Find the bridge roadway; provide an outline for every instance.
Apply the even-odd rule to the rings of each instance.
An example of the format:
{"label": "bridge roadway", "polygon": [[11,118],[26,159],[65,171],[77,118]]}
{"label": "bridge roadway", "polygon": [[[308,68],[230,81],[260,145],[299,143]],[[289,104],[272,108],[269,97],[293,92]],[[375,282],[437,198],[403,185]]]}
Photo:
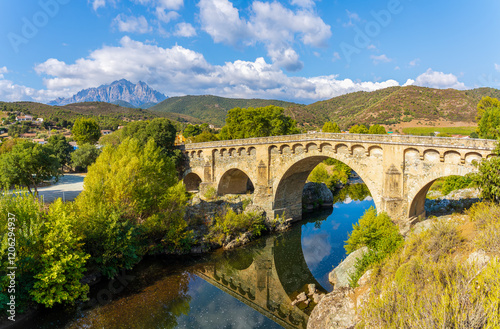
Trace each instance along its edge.
{"label": "bridge roadway", "polygon": [[269,218],[278,215],[300,219],[302,214],[302,191],[308,175],[319,163],[328,158],[334,158],[348,165],[359,175],[369,188],[378,211],[385,211],[394,219],[398,219],[425,216],[425,197],[429,188],[436,179],[451,175],[465,175],[476,170],[473,163],[493,156],[496,140],[446,138],[422,136],[316,133],[303,134],[186,144],[180,147],[186,156],[186,169],[184,175],[184,181],[188,189],[193,190],[199,189],[202,194],[213,187],[219,195],[254,192],[254,203],[265,209]]}

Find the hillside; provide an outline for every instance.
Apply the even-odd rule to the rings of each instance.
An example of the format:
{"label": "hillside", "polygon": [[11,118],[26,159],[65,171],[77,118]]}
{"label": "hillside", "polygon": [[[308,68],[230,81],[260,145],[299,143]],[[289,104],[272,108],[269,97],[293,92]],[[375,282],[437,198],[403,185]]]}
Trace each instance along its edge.
{"label": "hillside", "polygon": [[500,97],[500,90],[489,88],[481,88],[463,91],[452,89],[436,89],[412,86],[392,87],[371,92],[355,92],[305,106],[292,106],[287,109],[287,113],[296,119],[300,125],[318,127],[328,120],[336,121],[344,128],[361,123],[372,124],[376,123],[383,124],[393,124],[403,122],[418,121],[431,123],[438,120],[450,122],[473,122],[476,114],[476,106],[480,99],[485,96]]}
{"label": "hillside", "polygon": [[254,99],[240,99],[226,98],[208,95],[202,96],[193,96],[171,97],[148,109],[157,113],[166,112],[184,114],[201,119],[202,121],[209,122],[217,126],[224,126],[226,114],[230,109],[237,107],[245,108],[250,107],[262,107],[270,105],[274,105],[286,108],[293,105],[298,106],[298,104],[276,100]]}
{"label": "hillside", "polygon": [[165,117],[180,123],[186,123],[199,124],[204,122],[200,119],[194,118],[187,115],[174,113],[160,113],[138,108],[130,108],[103,102],[88,102],[71,104],[63,106],[53,106],[40,103],[30,102],[15,102],[11,103],[5,102],[0,102],[0,110],[7,111],[17,111],[43,118],[52,121],[56,118],[71,121],[75,120],[77,117],[90,115],[95,116],[104,116],[121,119],[125,121],[152,119],[158,117]]}

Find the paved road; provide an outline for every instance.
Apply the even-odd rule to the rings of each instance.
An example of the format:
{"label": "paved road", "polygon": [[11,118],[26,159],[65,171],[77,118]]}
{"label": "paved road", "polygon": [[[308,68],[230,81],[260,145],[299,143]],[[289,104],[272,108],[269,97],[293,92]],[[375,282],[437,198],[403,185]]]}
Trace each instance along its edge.
{"label": "paved road", "polygon": [[63,200],[68,201],[74,200],[83,189],[83,181],[85,176],[81,174],[66,174],[59,179],[58,183],[51,186],[41,188],[37,189],[41,198],[43,195],[43,200],[46,204],[48,202],[52,202],[58,198],[63,198]]}

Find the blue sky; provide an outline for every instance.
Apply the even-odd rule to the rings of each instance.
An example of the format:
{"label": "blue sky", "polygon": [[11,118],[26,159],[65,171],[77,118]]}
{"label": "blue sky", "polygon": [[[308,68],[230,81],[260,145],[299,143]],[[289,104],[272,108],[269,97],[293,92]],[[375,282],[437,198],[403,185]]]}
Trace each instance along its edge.
{"label": "blue sky", "polygon": [[30,100],[47,102],[58,97],[69,97],[81,89],[98,86],[123,78],[134,82],[143,81],[168,96],[212,94],[226,97],[269,98],[309,103],[360,90],[370,91],[391,86],[412,84],[437,88],[469,89],[483,86],[500,88],[500,45],[498,41],[500,2],[496,0],[465,1],[396,0],[368,1],[340,0],[335,1],[293,0],[281,1],[211,0],[24,0],[22,1],[0,1],[0,101]]}

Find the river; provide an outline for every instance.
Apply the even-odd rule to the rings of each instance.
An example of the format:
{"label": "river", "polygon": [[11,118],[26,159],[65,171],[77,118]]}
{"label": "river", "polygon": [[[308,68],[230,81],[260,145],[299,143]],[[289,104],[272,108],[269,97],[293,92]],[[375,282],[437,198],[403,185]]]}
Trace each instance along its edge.
{"label": "river", "polygon": [[305,215],[303,220],[295,224],[290,230],[277,235],[265,236],[238,250],[227,252],[219,251],[206,255],[181,259],[149,259],[142,262],[132,271],[124,272],[115,280],[102,282],[92,287],[89,302],[72,309],[57,308],[39,312],[27,323],[23,323],[22,328],[44,329],[65,328],[104,328],[108,329],[137,328],[233,328],[237,329],[258,328],[305,328],[314,303],[292,306],[291,302],[302,291],[307,292],[308,284],[315,284],[318,291],[325,292],[331,291],[332,287],[328,281],[328,274],[345,256],[344,243],[352,227],[367,208],[374,205],[373,200],[354,188],[350,194],[348,189],[336,196],[337,201],[331,210]]}

